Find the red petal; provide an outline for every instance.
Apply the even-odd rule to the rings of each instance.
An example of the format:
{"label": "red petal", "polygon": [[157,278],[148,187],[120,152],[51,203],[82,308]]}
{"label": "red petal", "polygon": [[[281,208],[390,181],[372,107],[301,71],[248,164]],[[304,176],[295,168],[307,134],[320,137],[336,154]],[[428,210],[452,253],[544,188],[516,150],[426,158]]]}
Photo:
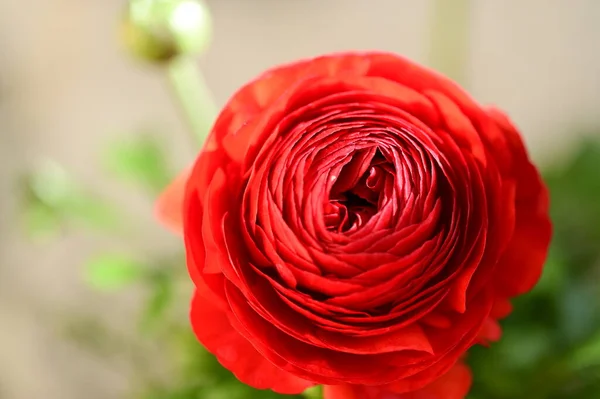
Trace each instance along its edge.
{"label": "red petal", "polygon": [[489,316],[484,323],[480,332],[478,338],[482,344],[486,345],[490,342],[494,342],[499,340],[501,338],[502,332],[501,328],[498,322]]}
{"label": "red petal", "polygon": [[192,301],[190,317],[194,331],[197,337],[208,350],[217,357],[218,361],[226,368],[230,370],[240,381],[257,389],[271,389],[276,392],[284,394],[297,394],[302,392],[307,388],[316,384],[297,377],[277,367],[267,360],[244,338],[233,328],[225,312],[215,305],[211,293],[204,288],[200,286],[196,291]]}
{"label": "red petal", "polygon": [[186,185],[190,172],[187,170],[178,176],[169,184],[165,190],[159,197],[156,202],[155,209],[155,213],[158,219],[167,227],[178,234],[182,234],[183,222],[183,206],[185,190]]}
{"label": "red petal", "polygon": [[510,297],[525,293],[532,289],[540,278],[546,257],[551,236],[551,223],[547,216],[537,215],[528,207],[517,208],[517,221],[514,236],[499,263],[497,267],[497,276],[496,280],[499,287],[499,292]]}
{"label": "red petal", "polygon": [[372,387],[352,385],[328,386],[324,386],[324,399],[464,399],[468,393],[470,388],[472,379],[470,370],[467,366],[461,363],[457,363],[452,369],[437,380],[425,387],[416,391],[400,394],[391,392],[379,387]]}
{"label": "red petal", "polygon": [[436,91],[442,93],[456,104],[460,110],[469,117],[474,117],[478,119],[482,113],[481,108],[477,102],[465,91],[454,82],[446,77],[434,71],[405,58],[392,53],[374,52],[367,55],[371,63],[367,76],[373,76],[382,77],[407,86],[419,92],[423,92],[427,91],[430,94]]}
{"label": "red petal", "polygon": [[369,68],[370,58],[364,54],[352,53],[337,54],[302,60],[276,67],[267,71],[241,88],[228,102],[223,109],[216,122],[209,138],[207,148],[210,149],[221,144],[224,137],[228,135],[235,135],[240,128],[270,106],[292,86],[302,80],[313,77],[341,76],[346,75],[363,76]]}
{"label": "red petal", "polygon": [[517,181],[515,200],[515,217],[516,223],[513,237],[500,260],[496,269],[496,280],[499,293],[503,296],[511,297],[530,291],[540,278],[552,235],[552,227],[548,212],[548,205],[549,199],[548,192],[535,166],[530,162],[522,141],[516,129],[507,117],[498,110],[491,110],[489,114],[502,130],[512,159],[509,168]]}
{"label": "red petal", "polygon": [[491,318],[500,319],[507,317],[512,311],[512,305],[508,299],[502,298],[497,298],[494,303],[490,314]]}
{"label": "red petal", "polygon": [[452,369],[437,380],[423,388],[417,391],[400,395],[397,399],[464,399],[468,393],[471,385],[472,379],[470,370],[464,363],[457,363]]}

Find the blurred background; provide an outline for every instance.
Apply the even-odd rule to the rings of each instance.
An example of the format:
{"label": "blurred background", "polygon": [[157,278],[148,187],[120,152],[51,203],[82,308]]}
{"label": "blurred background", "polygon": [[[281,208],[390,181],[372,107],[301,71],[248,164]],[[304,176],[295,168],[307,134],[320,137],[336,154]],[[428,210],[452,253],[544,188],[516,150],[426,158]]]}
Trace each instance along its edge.
{"label": "blurred background", "polygon": [[[276,397],[242,388],[191,340],[186,326],[187,297],[179,241],[153,221],[153,199],[174,173],[192,161],[196,149],[175,100],[166,68],[134,60],[123,46],[121,26],[126,0],[0,0],[0,327],[0,399],[158,398],[163,399]],[[391,50],[445,72],[463,84],[480,102],[496,104],[508,112],[522,131],[533,158],[543,170],[551,188],[556,236],[544,278],[534,292],[518,300],[515,313],[504,322],[505,338],[488,349],[478,348],[469,357],[476,371],[472,398],[600,398],[600,146],[595,142],[600,135],[600,2],[596,0],[371,0],[214,0],[205,2],[212,15],[213,37],[209,48],[197,60],[219,108],[239,86],[272,65],[333,51],[372,49]]]}

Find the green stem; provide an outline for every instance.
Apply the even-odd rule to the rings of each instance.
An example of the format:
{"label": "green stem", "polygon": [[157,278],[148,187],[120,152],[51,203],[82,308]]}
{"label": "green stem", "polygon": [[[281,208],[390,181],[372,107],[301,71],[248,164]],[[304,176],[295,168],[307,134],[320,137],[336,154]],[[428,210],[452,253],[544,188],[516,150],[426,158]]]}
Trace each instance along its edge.
{"label": "green stem", "polygon": [[467,85],[467,65],[469,53],[469,39],[470,35],[472,0],[433,0],[433,14],[431,18],[429,45],[429,65],[462,85]]}
{"label": "green stem", "polygon": [[188,57],[181,57],[175,59],[168,64],[167,68],[167,72],[169,80],[191,130],[194,136],[194,139],[199,146],[203,145],[217,115],[218,110],[212,97],[212,94],[199,68],[194,60]]}

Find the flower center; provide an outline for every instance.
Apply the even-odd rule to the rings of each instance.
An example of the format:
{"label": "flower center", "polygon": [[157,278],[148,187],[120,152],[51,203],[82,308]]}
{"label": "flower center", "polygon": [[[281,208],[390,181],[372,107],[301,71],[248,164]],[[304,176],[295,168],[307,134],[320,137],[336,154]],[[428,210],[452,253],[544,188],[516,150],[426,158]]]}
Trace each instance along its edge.
{"label": "flower center", "polygon": [[355,231],[366,224],[378,211],[384,184],[390,166],[378,150],[376,151],[363,151],[353,156],[351,160],[342,167],[338,176],[332,175],[330,180],[334,181],[330,191],[328,201],[325,206],[325,223],[328,230],[343,233]]}

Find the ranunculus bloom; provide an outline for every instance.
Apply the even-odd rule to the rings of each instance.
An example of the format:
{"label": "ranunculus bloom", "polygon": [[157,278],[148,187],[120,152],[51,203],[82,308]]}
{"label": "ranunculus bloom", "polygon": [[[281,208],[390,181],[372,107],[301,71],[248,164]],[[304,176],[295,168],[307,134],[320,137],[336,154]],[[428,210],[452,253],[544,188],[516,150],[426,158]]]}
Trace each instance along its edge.
{"label": "ranunculus bloom", "polygon": [[160,199],[158,207],[164,221],[183,232],[189,271],[196,287],[191,309],[191,322],[199,341],[245,384],[284,393],[297,393],[312,385],[325,383],[328,398],[461,399],[469,389],[470,375],[460,360],[471,345],[500,338],[498,319],[510,313],[510,298],[530,290],[539,278],[551,235],[547,190],[530,161],[517,130],[500,111],[482,107],[450,80],[394,54],[376,53],[335,54],[276,67],[244,86],[227,102],[191,171],[177,180]]}

